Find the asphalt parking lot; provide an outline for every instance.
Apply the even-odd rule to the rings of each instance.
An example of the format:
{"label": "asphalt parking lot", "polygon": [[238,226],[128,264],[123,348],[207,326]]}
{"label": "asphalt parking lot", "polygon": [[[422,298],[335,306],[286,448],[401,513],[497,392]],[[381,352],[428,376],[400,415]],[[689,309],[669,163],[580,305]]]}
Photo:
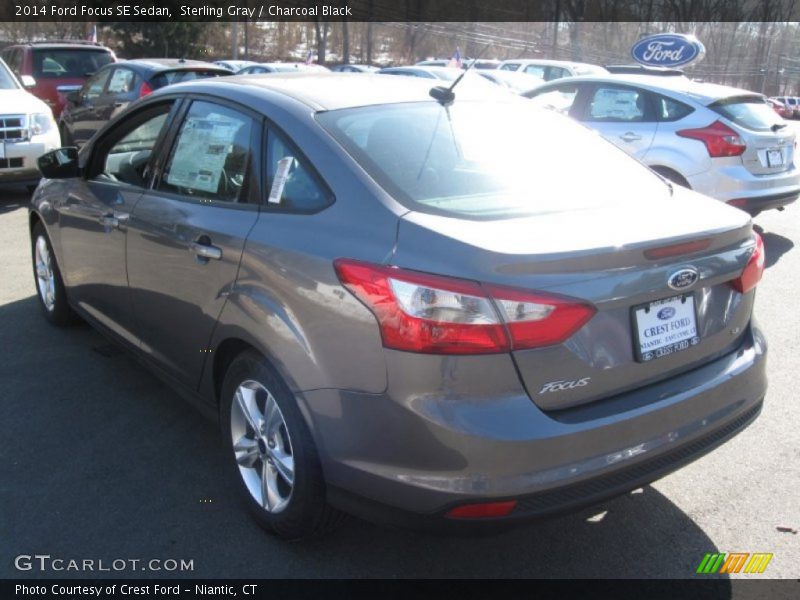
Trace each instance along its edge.
{"label": "asphalt parking lot", "polygon": [[[800,325],[800,250],[800,205],[756,218],[765,238],[768,269],[758,291],[756,314],[770,341],[770,388],[761,417],[747,430],[708,456],[654,484],[593,509],[490,537],[447,537],[379,527],[354,519],[326,538],[300,543],[283,543],[263,533],[244,511],[225,478],[216,429],[141,366],[84,324],[61,331],[48,325],[39,314],[31,272],[25,191],[0,189],[0,383],[0,578],[28,577],[13,566],[19,554],[46,554],[67,559],[192,559],[193,571],[169,575],[222,578],[229,577],[561,577],[691,577],[706,552],[767,552],[775,554],[764,576],[796,579],[800,574],[800,536],[777,528],[800,529],[800,463],[798,386]],[[115,575],[157,577],[163,573],[125,571]],[[87,576],[83,573],[48,572],[42,576]]]}

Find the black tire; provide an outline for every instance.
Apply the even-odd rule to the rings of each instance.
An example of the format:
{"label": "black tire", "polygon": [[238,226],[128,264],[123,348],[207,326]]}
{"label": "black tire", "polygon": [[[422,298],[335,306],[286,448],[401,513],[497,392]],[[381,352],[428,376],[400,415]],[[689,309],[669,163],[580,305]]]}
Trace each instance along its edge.
{"label": "black tire", "polygon": [[65,124],[61,123],[59,126],[59,130],[61,139],[61,143],[62,147],[66,147],[75,146],[73,138]]}
{"label": "black tire", "polygon": [[675,171],[666,167],[655,166],[651,169],[663,177],[676,184],[686,188],[691,189],[691,186],[685,178]]}
{"label": "black tire", "polygon": [[[77,319],[75,314],[69,306],[65,288],[58,264],[49,239],[41,222],[37,222],[31,230],[31,252],[34,282],[40,307],[46,319],[52,324],[58,326],[64,326],[74,323]],[[36,250],[40,239],[44,240],[50,259],[50,265],[53,277],[52,293],[53,300],[52,305],[48,307],[44,300],[37,275]]]}
{"label": "black tire", "polygon": [[[227,370],[221,389],[221,416],[222,436],[230,472],[245,503],[259,525],[271,533],[283,539],[299,539],[314,536],[328,530],[340,520],[341,514],[327,504],[325,484],[315,444],[293,395],[280,376],[262,356],[254,351],[245,351],[234,359]],[[232,427],[232,408],[237,390],[244,382],[256,382],[272,395],[280,411],[290,443],[294,467],[293,485],[288,496],[288,504],[278,512],[271,512],[263,507],[245,483],[245,476],[236,460]],[[256,395],[256,402],[263,414],[266,394],[260,390]],[[257,474],[263,466],[263,460],[259,458],[253,467],[242,467]],[[253,427],[245,426],[248,437]]]}

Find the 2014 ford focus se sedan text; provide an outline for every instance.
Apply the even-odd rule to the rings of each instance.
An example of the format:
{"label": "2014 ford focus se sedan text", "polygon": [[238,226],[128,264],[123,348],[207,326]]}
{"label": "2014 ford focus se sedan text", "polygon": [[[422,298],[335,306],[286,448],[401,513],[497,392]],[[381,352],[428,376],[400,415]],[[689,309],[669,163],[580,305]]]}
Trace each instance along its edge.
{"label": "2014 ford focus se sedan text", "polygon": [[46,178],[33,197],[30,215],[33,267],[43,314],[56,325],[79,315],[131,350],[177,390],[220,420],[232,476],[259,523],[282,537],[297,538],[320,531],[344,511],[382,520],[461,528],[468,522],[490,528],[588,505],[643,485],[697,458],[736,434],[758,416],[765,393],[765,341],[752,318],[755,289],[764,268],[764,248],[746,213],[668,183],[583,126],[503,92],[458,83],[451,93],[422,80],[363,74],[276,74],[177,84],[137,102],[103,129],[79,152],[65,148],[44,156],[39,164]]}

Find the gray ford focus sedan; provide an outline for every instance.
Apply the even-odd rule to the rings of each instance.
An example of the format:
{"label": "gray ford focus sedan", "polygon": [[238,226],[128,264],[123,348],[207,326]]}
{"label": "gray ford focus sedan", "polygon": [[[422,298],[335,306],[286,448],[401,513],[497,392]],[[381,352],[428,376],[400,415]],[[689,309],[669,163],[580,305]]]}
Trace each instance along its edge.
{"label": "gray ford focus sedan", "polygon": [[759,413],[766,390],[764,338],[752,318],[755,290],[764,268],[764,246],[746,213],[669,183],[583,126],[512,95],[457,83],[452,92],[423,80],[364,74],[277,74],[191,82],[167,87],[133,104],[80,149],[62,148],[39,159],[44,179],[31,200],[30,225],[34,276],[44,317],[59,326],[81,317],[131,351],[178,392],[220,422],[232,480],[260,524],[280,537],[299,538],[327,529],[343,511],[376,520],[436,527],[494,528],[592,504],[646,484],[705,454],[746,427]]}

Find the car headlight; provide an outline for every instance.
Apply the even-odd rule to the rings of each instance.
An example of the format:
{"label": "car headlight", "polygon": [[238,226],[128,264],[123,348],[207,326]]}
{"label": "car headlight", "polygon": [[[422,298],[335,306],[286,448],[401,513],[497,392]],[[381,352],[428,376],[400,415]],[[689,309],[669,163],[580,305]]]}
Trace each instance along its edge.
{"label": "car headlight", "polygon": [[44,134],[56,127],[56,124],[54,119],[52,113],[37,113],[29,115],[29,123],[31,136]]}

